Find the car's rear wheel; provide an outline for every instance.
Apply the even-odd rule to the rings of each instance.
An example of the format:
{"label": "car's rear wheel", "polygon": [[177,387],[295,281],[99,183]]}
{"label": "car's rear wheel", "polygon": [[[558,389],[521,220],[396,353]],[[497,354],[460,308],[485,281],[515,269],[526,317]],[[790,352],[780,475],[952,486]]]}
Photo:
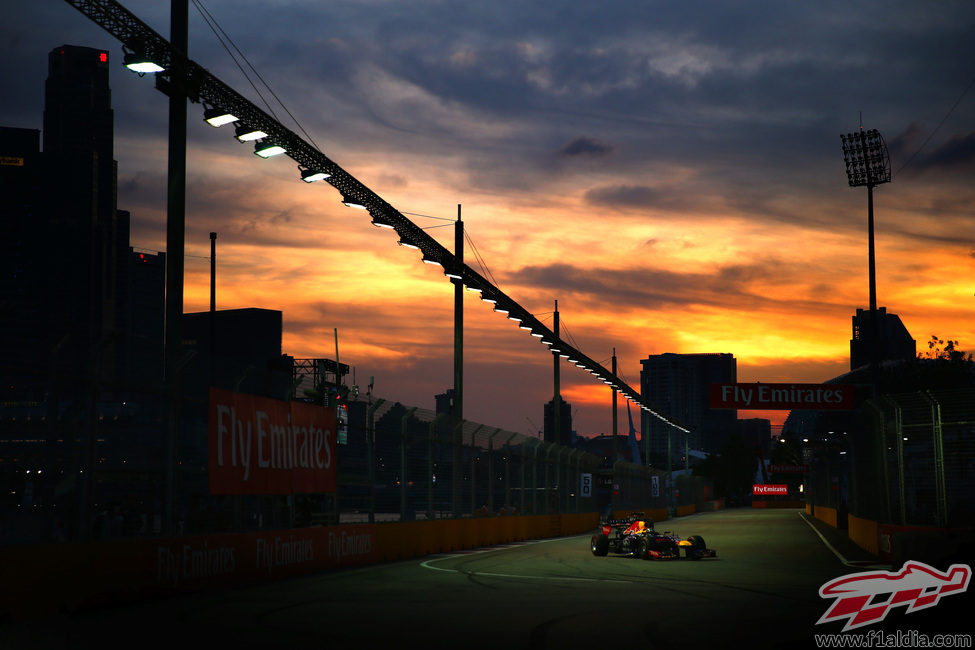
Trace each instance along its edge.
{"label": "car's rear wheel", "polygon": [[592,536],[591,541],[591,551],[594,556],[603,556],[607,555],[609,546],[609,539],[607,535],[601,533]]}

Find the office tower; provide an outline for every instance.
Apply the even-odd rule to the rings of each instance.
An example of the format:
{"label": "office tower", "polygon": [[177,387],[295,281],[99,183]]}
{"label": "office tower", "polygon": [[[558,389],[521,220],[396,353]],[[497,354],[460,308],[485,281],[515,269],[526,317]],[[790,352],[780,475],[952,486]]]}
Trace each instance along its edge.
{"label": "office tower", "polygon": [[[664,353],[641,360],[641,393],[663,414],[676,419],[692,432],[688,441],[689,448],[710,453],[718,452],[729,435],[736,432],[737,410],[712,410],[709,405],[709,391],[711,383],[735,383],[737,379],[737,364],[733,355],[727,353],[705,354],[682,354]],[[658,456],[667,454],[668,433],[671,437],[671,457],[683,456],[685,443],[683,434],[658,418],[642,412],[642,431],[649,429],[651,453]]]}

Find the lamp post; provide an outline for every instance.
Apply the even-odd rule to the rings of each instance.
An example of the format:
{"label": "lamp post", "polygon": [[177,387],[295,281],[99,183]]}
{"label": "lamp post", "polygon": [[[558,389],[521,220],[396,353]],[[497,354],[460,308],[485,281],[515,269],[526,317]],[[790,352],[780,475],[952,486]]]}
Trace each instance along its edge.
{"label": "lamp post", "polygon": [[[612,393],[612,456],[614,463],[619,457],[617,445],[618,423],[618,399],[616,387],[611,385]],[[617,360],[615,347],[614,346],[612,358],[612,371],[614,380],[616,380],[617,374]]]}
{"label": "lamp post", "polygon": [[[181,326],[183,302],[186,166],[186,103],[184,69],[181,58],[177,56],[173,60],[174,66],[169,93],[169,126],[166,283],[165,306],[165,335],[166,381],[170,400],[165,450],[163,533],[171,535],[176,532],[177,460],[181,397],[182,388],[179,380],[181,348]],[[188,0],[171,0],[171,38],[173,47],[179,55],[185,57],[188,45]]]}
{"label": "lamp post", "polygon": [[[462,446],[463,410],[463,299],[464,286],[462,279],[452,279],[454,286],[454,390],[451,425],[453,449],[452,494],[452,513],[454,517],[461,517],[461,503],[463,450]],[[455,227],[455,250],[456,270],[459,275],[464,265],[464,228],[461,216],[461,205],[458,203]]]}
{"label": "lamp post", "polygon": [[[553,350],[554,378],[553,417],[553,441],[558,442],[561,436],[561,396],[560,357],[559,350]],[[556,345],[560,336],[560,317],[558,307],[558,300],[555,300],[554,322],[553,331]]]}
{"label": "lamp post", "polygon": [[865,132],[861,126],[860,131],[841,135],[844,157],[850,187],[866,186],[868,190],[868,244],[869,292],[870,363],[872,372],[876,373],[878,358],[878,335],[875,258],[874,230],[873,187],[891,181],[891,169],[889,155],[884,139],[875,128]]}

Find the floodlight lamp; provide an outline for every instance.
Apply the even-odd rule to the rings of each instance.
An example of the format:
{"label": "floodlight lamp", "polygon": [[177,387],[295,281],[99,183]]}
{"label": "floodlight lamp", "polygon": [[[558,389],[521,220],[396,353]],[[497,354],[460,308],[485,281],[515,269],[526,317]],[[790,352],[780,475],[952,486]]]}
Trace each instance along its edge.
{"label": "floodlight lamp", "polygon": [[890,182],[891,176],[889,153],[883,138],[875,128],[870,130],[841,135],[845,165],[850,187],[866,186],[870,187],[883,183]]}
{"label": "floodlight lamp", "polygon": [[235,137],[241,142],[245,142],[259,140],[268,137],[268,134],[259,129],[253,128],[246,125],[239,125],[235,130]]}
{"label": "floodlight lamp", "polygon": [[494,311],[498,313],[504,314],[508,314],[509,312],[510,311],[496,304],[493,310]]}
{"label": "floodlight lamp", "polygon": [[424,254],[422,258],[422,262],[427,264],[434,265],[440,265],[440,262],[432,258],[431,258]]}
{"label": "floodlight lamp", "polygon": [[476,293],[482,293],[483,290],[479,287],[467,285],[466,288],[469,291]]}
{"label": "floodlight lamp", "polygon": [[255,154],[263,158],[269,158],[269,157],[282,154],[286,152],[285,148],[271,141],[255,142]]}
{"label": "floodlight lamp", "polygon": [[[373,216],[371,222],[375,227],[387,229],[394,229],[394,226],[389,222],[383,218],[379,216]],[[349,206],[352,207],[357,207],[355,206]]]}
{"label": "floodlight lamp", "polygon": [[481,300],[488,303],[495,304],[497,303],[497,299],[491,296],[492,295],[484,294],[482,292],[481,299]]}
{"label": "floodlight lamp", "polygon": [[124,54],[123,65],[129,69],[141,75],[148,73],[159,73],[166,69],[152,61],[146,55],[129,52]]}
{"label": "floodlight lamp", "polygon": [[236,122],[238,118],[229,112],[219,108],[214,107],[205,109],[204,118],[207,123],[214,127],[219,127],[229,123]]}
{"label": "floodlight lamp", "polygon": [[398,242],[399,245],[409,249],[418,250],[419,248],[418,246],[407,241],[405,241],[401,238]]}
{"label": "floodlight lamp", "polygon": [[445,269],[444,274],[447,277],[451,279],[461,280],[462,276],[456,272],[451,270]]}
{"label": "floodlight lamp", "polygon": [[[346,206],[351,208],[365,210],[367,209],[365,205],[359,201],[351,198],[347,196],[343,195],[342,202]],[[374,220],[374,225],[381,225]]]}
{"label": "floodlight lamp", "polygon": [[544,337],[544,334],[540,332],[532,331],[531,330],[531,334],[533,337],[542,338]]}
{"label": "floodlight lamp", "polygon": [[513,314],[509,314],[508,319],[518,322],[521,322],[522,319],[518,316]]}
{"label": "floodlight lamp", "polygon": [[331,177],[331,174],[311,169],[305,169],[301,171],[301,176],[303,181],[309,183],[324,180]]}

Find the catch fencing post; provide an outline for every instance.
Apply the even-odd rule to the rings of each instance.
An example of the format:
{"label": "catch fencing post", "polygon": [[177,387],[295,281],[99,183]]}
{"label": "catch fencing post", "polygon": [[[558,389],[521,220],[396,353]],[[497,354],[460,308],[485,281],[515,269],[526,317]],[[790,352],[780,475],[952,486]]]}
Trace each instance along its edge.
{"label": "catch fencing post", "polygon": [[409,420],[417,409],[417,407],[413,407],[408,409],[401,419],[400,463],[400,521],[406,521],[407,503],[407,445],[406,441],[408,425]]}

